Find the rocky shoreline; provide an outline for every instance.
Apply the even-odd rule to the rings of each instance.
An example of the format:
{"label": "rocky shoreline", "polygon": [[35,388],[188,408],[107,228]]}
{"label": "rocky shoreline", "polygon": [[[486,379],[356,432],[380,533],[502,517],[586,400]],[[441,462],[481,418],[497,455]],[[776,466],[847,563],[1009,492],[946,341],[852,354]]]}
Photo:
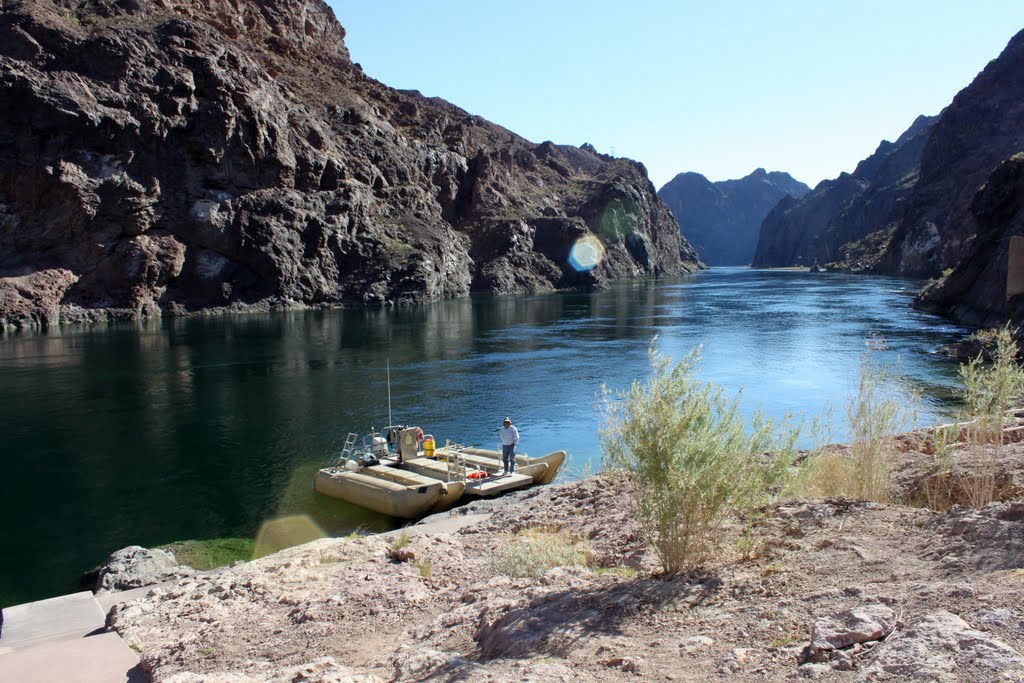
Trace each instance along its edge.
{"label": "rocky shoreline", "polygon": [[[114,607],[107,621],[141,656],[143,668],[153,681],[193,682],[238,681],[450,681],[463,680],[598,681],[775,680],[884,681],[893,680],[1024,681],[1024,443],[1004,445],[1000,468],[1008,498],[980,509],[955,507],[945,514],[899,504],[862,503],[843,499],[786,500],[767,509],[760,520],[735,520],[728,529],[719,556],[703,572],[685,576],[662,576],[631,509],[623,480],[605,475],[536,489],[436,516],[408,529],[403,561],[395,561],[396,532],[375,536],[323,539],[203,576],[184,577],[154,589],[148,597]],[[530,577],[502,573],[497,562],[518,540],[535,533],[564,533],[586,558]],[[906,493],[923,477],[926,455],[908,450],[899,462],[896,480]]]}

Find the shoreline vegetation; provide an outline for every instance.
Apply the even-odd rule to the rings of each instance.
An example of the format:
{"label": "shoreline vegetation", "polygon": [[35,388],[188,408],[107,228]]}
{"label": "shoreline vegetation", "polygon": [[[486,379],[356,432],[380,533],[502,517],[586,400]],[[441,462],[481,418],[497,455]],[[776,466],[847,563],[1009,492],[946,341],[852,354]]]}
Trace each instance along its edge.
{"label": "shoreline vegetation", "polygon": [[[963,364],[964,411],[957,423],[897,432],[914,417],[913,401],[892,392],[884,372],[866,352],[860,384],[846,407],[852,435],[850,443],[797,452],[793,446],[798,424],[761,421],[750,431],[737,419],[736,400],[693,378],[697,353],[676,364],[652,352],[652,375],[624,391],[605,391],[605,472],[574,482],[533,489],[477,507],[469,506],[391,534],[322,539],[154,590],[147,598],[114,607],[107,622],[137,651],[151,680],[308,680],[399,681],[527,678],[534,681],[684,680],[715,675],[738,681],[824,678],[828,680],[1015,680],[1024,675],[1024,426],[1024,412],[1015,409],[1024,381],[1011,334],[997,330],[995,361]],[[828,440],[821,421],[806,427]]]}
{"label": "shoreline vegetation", "polygon": [[254,558],[256,543],[254,539],[234,537],[200,540],[179,541],[157,547],[161,550],[165,550],[172,553],[179,564],[203,571],[216,569],[227,566],[239,561],[248,561]]}
{"label": "shoreline vegetation", "polygon": [[[953,424],[915,430],[920,395],[896,393],[887,369],[872,357],[873,351],[884,347],[883,339],[867,339],[856,394],[848,399],[845,411],[851,438],[849,445],[822,445],[799,457],[794,445],[802,428],[787,418],[775,423],[756,411],[749,426],[739,418],[739,397],[728,399],[719,387],[695,379],[700,349],[675,364],[650,348],[652,372],[647,382],[637,381],[626,391],[605,391],[602,445],[611,472],[629,479],[631,494],[649,544],[655,548],[666,574],[698,570],[717,548],[716,540],[728,518],[749,518],[770,502],[786,497],[842,497],[860,501],[924,505],[935,511],[946,511],[957,504],[979,508],[1020,491],[1008,490],[997,476],[1000,448],[1024,429],[1014,408],[1024,391],[1024,370],[1017,363],[1019,348],[1009,327],[979,334],[990,342],[989,363],[980,354],[960,367],[964,408]],[[920,465],[920,487],[897,493],[894,478],[899,453],[919,452],[928,456]],[[828,412],[809,424],[812,434],[828,433]]]}

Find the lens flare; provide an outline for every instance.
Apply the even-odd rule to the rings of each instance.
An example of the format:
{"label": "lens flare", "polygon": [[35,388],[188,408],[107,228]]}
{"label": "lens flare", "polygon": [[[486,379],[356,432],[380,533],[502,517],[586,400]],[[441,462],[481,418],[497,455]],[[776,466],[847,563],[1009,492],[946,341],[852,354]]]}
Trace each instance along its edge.
{"label": "lens flare", "polygon": [[588,235],[578,239],[569,252],[569,264],[578,272],[585,272],[593,269],[603,260],[605,253],[605,249],[603,243],[595,235]]}
{"label": "lens flare", "polygon": [[257,536],[255,544],[254,557],[259,558],[286,548],[309,542],[327,536],[307,515],[291,515],[285,517],[269,520],[263,524]]}

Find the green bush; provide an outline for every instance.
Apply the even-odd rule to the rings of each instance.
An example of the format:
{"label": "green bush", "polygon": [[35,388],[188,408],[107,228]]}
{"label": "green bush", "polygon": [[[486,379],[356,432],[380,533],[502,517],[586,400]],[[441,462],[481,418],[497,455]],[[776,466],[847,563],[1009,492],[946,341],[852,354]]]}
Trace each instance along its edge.
{"label": "green bush", "polygon": [[961,392],[963,407],[956,422],[931,429],[926,450],[930,455],[919,489],[913,492],[910,503],[925,505],[934,511],[945,511],[957,504],[981,507],[1012,493],[1012,486],[1005,490],[998,478],[1000,451],[1004,441],[1004,428],[1017,422],[1010,409],[1019,403],[1021,393],[1024,389],[1024,370],[1016,361],[1018,349],[1010,328],[978,330],[970,336],[982,347],[976,358],[960,366],[960,376],[964,386]]}
{"label": "green bush", "polygon": [[798,432],[787,420],[777,423],[756,412],[748,429],[738,414],[739,397],[728,399],[721,388],[696,380],[695,370],[701,356],[699,348],[674,365],[670,358],[659,355],[652,346],[650,354],[652,373],[646,382],[635,381],[627,391],[611,391],[605,387],[601,439],[605,465],[628,475],[638,515],[649,543],[655,548],[664,572],[671,573],[695,568],[705,563],[715,550],[724,525],[730,514],[748,512],[773,498],[795,456],[794,445]]}

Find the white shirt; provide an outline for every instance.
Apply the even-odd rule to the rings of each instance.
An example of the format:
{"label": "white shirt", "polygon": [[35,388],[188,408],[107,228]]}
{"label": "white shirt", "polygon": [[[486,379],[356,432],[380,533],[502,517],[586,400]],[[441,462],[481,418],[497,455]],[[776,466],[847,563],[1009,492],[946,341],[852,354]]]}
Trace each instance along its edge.
{"label": "white shirt", "polygon": [[513,425],[507,427],[503,426],[501,429],[501,437],[502,445],[508,446],[509,445],[517,445],[519,440],[519,434],[517,428]]}

